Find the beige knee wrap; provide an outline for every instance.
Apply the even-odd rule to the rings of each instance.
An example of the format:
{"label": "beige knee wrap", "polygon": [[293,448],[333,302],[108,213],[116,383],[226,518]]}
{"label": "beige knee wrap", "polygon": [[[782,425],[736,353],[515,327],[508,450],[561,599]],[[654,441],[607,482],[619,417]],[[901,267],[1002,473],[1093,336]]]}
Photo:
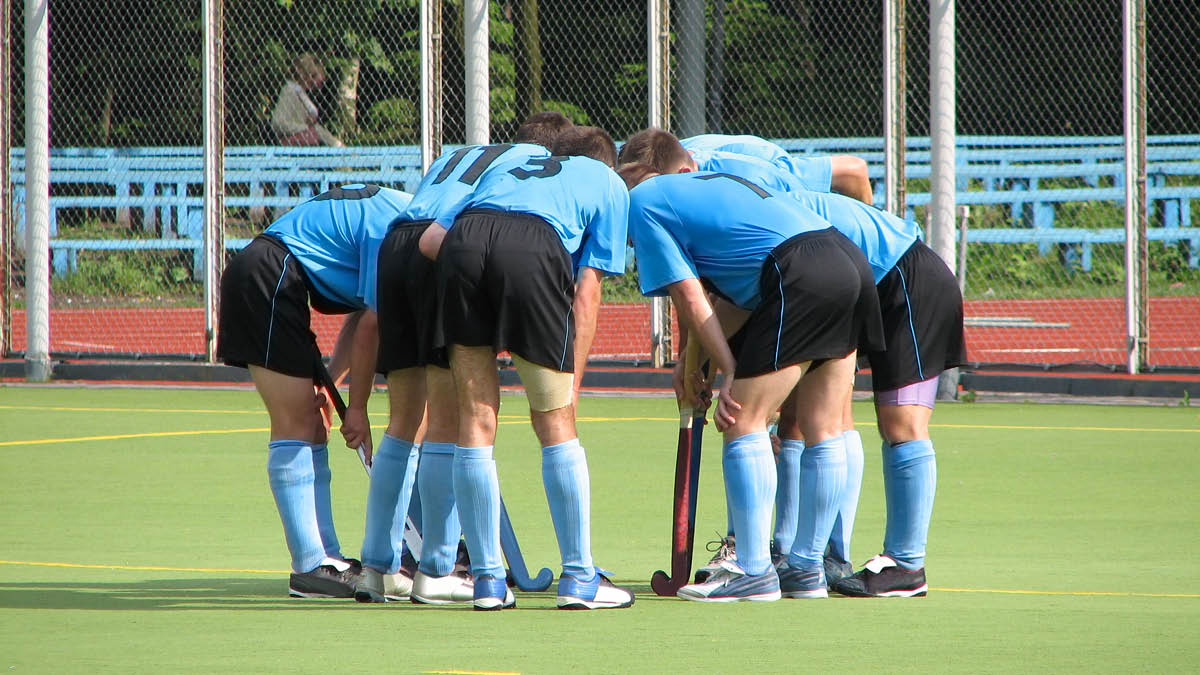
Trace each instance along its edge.
{"label": "beige knee wrap", "polygon": [[513,361],[526,392],[531,409],[538,412],[545,412],[565,407],[572,402],[573,373],[562,372],[529,362],[516,354],[512,354]]}

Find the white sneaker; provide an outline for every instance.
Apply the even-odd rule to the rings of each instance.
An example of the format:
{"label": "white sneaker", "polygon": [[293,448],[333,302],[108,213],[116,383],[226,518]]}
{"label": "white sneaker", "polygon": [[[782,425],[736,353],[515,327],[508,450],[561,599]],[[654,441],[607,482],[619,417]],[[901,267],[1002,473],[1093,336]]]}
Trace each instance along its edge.
{"label": "white sneaker", "polygon": [[556,602],[559,609],[581,610],[592,609],[627,608],[635,603],[634,595],[630,590],[613,584],[608,577],[597,568],[591,581],[584,582],[565,574],[561,576],[558,585]]}
{"label": "white sneaker", "polygon": [[721,569],[723,562],[736,560],[736,545],[734,535],[729,535],[717,540],[708,542],[706,546],[707,550],[715,552],[709,562],[694,573],[694,584],[701,584],[708,581],[709,577]]}
{"label": "white sneaker", "polygon": [[409,599],[413,585],[413,580],[406,575],[403,570],[392,574],[385,574],[365,566],[355,590],[354,597],[358,602],[369,603],[379,603],[391,601],[400,601]]}
{"label": "white sneaker", "polygon": [[781,599],[781,594],[779,578],[774,567],[769,567],[766,573],[753,576],[747,575],[743,569],[734,562],[724,560],[718,570],[711,575],[705,583],[687,585],[679,589],[677,596],[686,600],[705,602],[773,601]]}
{"label": "white sneaker", "polygon": [[441,577],[433,577],[418,570],[413,581],[411,596],[411,601],[416,604],[428,604],[439,605],[457,603],[471,603],[474,598],[474,585],[473,580],[469,575],[454,573]]}

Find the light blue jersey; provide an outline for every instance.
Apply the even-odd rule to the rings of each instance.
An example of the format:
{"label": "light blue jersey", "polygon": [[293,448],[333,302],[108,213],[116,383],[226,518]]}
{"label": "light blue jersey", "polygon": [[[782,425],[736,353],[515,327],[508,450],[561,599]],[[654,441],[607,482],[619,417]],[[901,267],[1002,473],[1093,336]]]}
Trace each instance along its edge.
{"label": "light blue jersey", "polygon": [[759,285],[762,268],[769,252],[795,235],[829,228],[830,224],[785,193],[730,174],[707,172],[693,172],[658,176],[644,182],[631,191],[629,225],[637,260],[642,293],[646,295],[665,295],[670,284],[690,278],[698,278],[707,282],[728,299],[744,309],[753,309],[761,300]]}
{"label": "light blue jersey", "polygon": [[862,250],[872,269],[875,283],[879,282],[897,263],[914,242],[922,238],[922,231],[915,222],[908,221],[855,199],[838,194],[799,191],[791,193],[793,198],[825,219]]}
{"label": "light blue jersey", "polygon": [[281,240],[300,263],[311,283],[325,299],[353,308],[375,307],[377,263],[379,247],[390,223],[404,211],[412,198],[408,193],[374,185],[352,184],[331,189],[295,207],[269,226],[264,232]]}
{"label": "light blue jersey", "polygon": [[489,166],[496,162],[523,159],[538,156],[549,156],[549,151],[541,145],[523,143],[467,146],[444,154],[435,160],[421,182],[403,216],[404,221],[433,220],[449,229],[454,219],[473,194],[478,181]]}
{"label": "light blue jersey", "polygon": [[761,160],[772,164],[800,180],[806,189],[821,192],[830,192],[832,184],[832,159],[828,157],[815,157],[809,158],[795,157],[776,144],[756,136],[744,135],[705,134],[684,139],[680,142],[692,155],[700,170],[723,171],[727,170],[707,163],[712,157],[706,153],[731,153]]}
{"label": "light blue jersey", "polygon": [[622,180],[605,163],[583,156],[555,156],[497,162],[485,172],[466,207],[536,215],[546,221],[555,230],[577,269],[587,266],[612,275],[624,273],[629,195]]}
{"label": "light blue jersey", "polygon": [[871,266],[876,284],[893,268],[899,259],[922,234],[918,224],[900,218],[855,199],[834,193],[807,190],[796,177],[760,159],[714,151],[709,165],[720,167],[720,171],[741,177],[763,186],[786,192],[806,207],[814,211],[858,246],[863,252]]}

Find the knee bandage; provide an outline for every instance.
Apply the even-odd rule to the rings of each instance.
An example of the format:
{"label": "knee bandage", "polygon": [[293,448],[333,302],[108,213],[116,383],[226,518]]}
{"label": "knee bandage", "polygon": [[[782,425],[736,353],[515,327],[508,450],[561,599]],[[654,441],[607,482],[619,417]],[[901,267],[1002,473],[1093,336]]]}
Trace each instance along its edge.
{"label": "knee bandage", "polygon": [[574,373],[556,371],[546,367],[532,363],[513,353],[513,361],[526,392],[531,409],[538,412],[545,412],[564,407],[571,404]]}

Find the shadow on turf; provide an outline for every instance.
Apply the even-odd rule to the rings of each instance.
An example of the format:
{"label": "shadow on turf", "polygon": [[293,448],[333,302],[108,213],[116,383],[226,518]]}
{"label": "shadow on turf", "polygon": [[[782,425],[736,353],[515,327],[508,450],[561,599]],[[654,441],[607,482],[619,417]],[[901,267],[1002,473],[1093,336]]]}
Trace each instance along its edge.
{"label": "shadow on turf", "polygon": [[[120,583],[0,583],[0,609],[119,610],[196,610],[219,609],[278,610],[282,608],[297,609],[352,609],[360,611],[363,606],[349,599],[300,599],[287,596],[287,579],[212,578],[208,579],[167,579]],[[553,609],[554,594],[550,592],[517,593],[519,607],[521,598],[550,604],[546,607],[529,605],[529,609]],[[411,608],[418,611],[462,611],[464,606],[429,606],[398,602],[385,605],[390,609]]]}

